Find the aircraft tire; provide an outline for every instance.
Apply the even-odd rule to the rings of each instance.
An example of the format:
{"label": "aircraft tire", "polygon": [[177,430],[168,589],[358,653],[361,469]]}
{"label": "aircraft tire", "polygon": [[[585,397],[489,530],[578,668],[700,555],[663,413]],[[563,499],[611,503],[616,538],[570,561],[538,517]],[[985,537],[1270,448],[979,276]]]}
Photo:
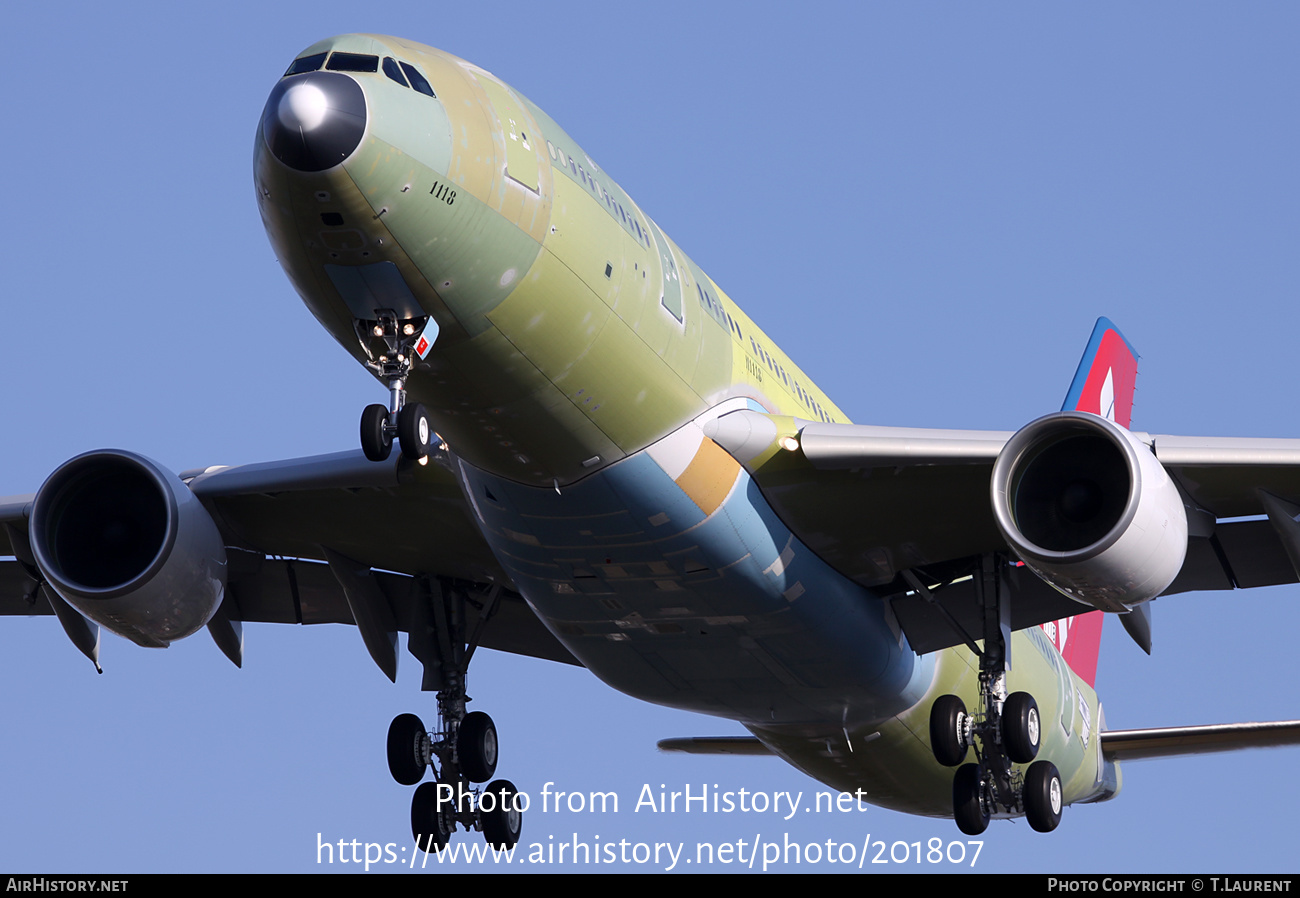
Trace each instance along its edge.
{"label": "aircraft tire", "polygon": [[1039,709],[1033,696],[1025,692],[1016,692],[1009,695],[1003,705],[1002,718],[1003,738],[1008,757],[1013,763],[1028,764],[1036,758],[1040,747],[1041,735],[1041,721]]}
{"label": "aircraft tire", "polygon": [[984,789],[980,766],[976,764],[966,764],[957,769],[953,783],[954,819],[962,833],[973,836],[980,835],[986,830],[990,817],[988,805],[982,800]]}
{"label": "aircraft tire", "polygon": [[1047,833],[1054,830],[1060,823],[1063,806],[1062,786],[1058,769],[1049,761],[1043,760],[1032,763],[1025,775],[1023,790],[1024,805],[1028,822],[1035,831]]}
{"label": "aircraft tire", "polygon": [[482,828],[486,841],[497,850],[512,848],[518,843],[522,828],[522,812],[515,804],[518,793],[512,782],[503,779],[494,781],[488,785],[480,802],[489,795],[493,797],[491,809],[481,811]]}
{"label": "aircraft tire", "polygon": [[423,779],[427,765],[425,759],[427,751],[425,744],[428,738],[426,729],[420,718],[412,714],[403,714],[393,719],[388,730],[387,743],[387,755],[390,772],[396,782],[402,785],[414,785]]}
{"label": "aircraft tire", "polygon": [[398,417],[398,439],[403,457],[416,461],[427,456],[430,452],[433,430],[429,416],[424,406],[419,403],[410,403],[402,407]]}
{"label": "aircraft tire", "polygon": [[434,853],[441,852],[448,842],[455,828],[454,819],[450,813],[439,808],[437,783],[427,782],[420,785],[413,797],[411,809],[411,827],[417,850]]}
{"label": "aircraft tire", "polygon": [[948,767],[956,767],[964,761],[967,755],[968,748],[963,735],[967,718],[967,713],[963,702],[957,695],[945,694],[936,699],[932,706],[930,718],[930,739],[932,750],[938,763]]}
{"label": "aircraft tire", "polygon": [[498,744],[495,726],[489,715],[483,712],[475,711],[466,715],[459,726],[456,737],[457,751],[461,770],[472,783],[485,782],[491,779],[496,769],[498,757]]}
{"label": "aircraft tire", "polygon": [[381,404],[372,404],[365,408],[361,417],[360,430],[361,445],[367,458],[375,463],[386,460],[391,453],[392,439],[385,429],[389,410]]}

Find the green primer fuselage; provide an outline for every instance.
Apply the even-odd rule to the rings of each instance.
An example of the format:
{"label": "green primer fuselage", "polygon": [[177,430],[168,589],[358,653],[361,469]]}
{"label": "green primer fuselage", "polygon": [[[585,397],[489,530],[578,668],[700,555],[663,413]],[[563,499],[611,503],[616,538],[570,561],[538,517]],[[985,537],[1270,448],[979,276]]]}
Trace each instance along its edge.
{"label": "green primer fuselage", "polygon": [[[726,400],[748,399],[786,423],[778,436],[796,433],[797,419],[848,422],[843,413],[627,195],[558,125],[530,102],[485,71],[446,53],[387,36],[349,35],[314,44],[301,57],[334,49],[397,58],[418,66],[438,94],[434,99],[377,74],[360,75],[370,116],[362,143],[342,164],[318,173],[291,171],[269,154],[259,133],[255,154],[255,184],[262,217],[284,270],[316,318],[360,363],[368,360],[340,285],[339,269],[392,263],[438,334],[427,357],[414,365],[407,387],[410,397],[423,403],[453,454],[479,471],[514,484],[558,490],[644,451]],[[863,789],[874,803],[916,813],[950,817],[952,771],[937,764],[929,748],[928,713],[934,697],[951,691],[976,706],[978,664],[966,648],[939,652],[924,696],[885,718],[765,721],[755,716],[742,719],[770,748],[819,780],[847,791]],[[1118,787],[1099,756],[1100,708],[1093,690],[1070,672],[1040,630],[1013,634],[1008,688],[1034,692],[1045,723],[1042,753],[1060,768],[1067,803],[1107,797]],[[794,463],[774,446],[750,466],[757,481]],[[700,505],[710,485],[678,480]],[[642,696],[683,707],[698,707],[691,696],[678,701]],[[850,739],[853,751],[831,750]],[[581,659],[583,644],[568,643]]]}

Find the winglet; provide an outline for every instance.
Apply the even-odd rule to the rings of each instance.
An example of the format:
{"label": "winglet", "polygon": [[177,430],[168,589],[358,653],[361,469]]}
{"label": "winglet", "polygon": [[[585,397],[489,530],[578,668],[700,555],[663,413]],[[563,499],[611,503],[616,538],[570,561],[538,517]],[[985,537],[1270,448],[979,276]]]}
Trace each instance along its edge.
{"label": "winglet", "polygon": [[1138,354],[1109,319],[1103,317],[1098,319],[1072,382],[1062,409],[1089,412],[1108,418],[1126,428],[1130,427],[1137,371]]}

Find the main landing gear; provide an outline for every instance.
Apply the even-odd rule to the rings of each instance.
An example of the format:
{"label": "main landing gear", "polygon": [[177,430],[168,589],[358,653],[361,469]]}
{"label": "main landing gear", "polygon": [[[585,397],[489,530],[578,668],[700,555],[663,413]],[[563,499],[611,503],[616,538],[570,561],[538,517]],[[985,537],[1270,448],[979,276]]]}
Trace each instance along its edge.
{"label": "main landing gear", "polygon": [[[1042,737],[1041,715],[1034,697],[1024,692],[1006,693],[1007,652],[1009,643],[1009,615],[1005,613],[1008,598],[1004,574],[1008,561],[1001,554],[984,557],[977,579],[983,622],[984,649],[980,654],[980,698],[976,714],[969,713],[958,695],[940,695],[931,707],[930,737],[935,759],[945,766],[957,767],[953,782],[953,814],[959,828],[969,836],[983,833],[993,813],[1024,814],[1035,831],[1050,832],[1059,824],[1064,801],[1060,773],[1051,761],[1036,760]],[[977,763],[963,763],[973,748]],[[1023,774],[1011,765],[1029,765]]]}
{"label": "main landing gear", "polygon": [[424,406],[418,403],[406,404],[406,385],[413,359],[426,319],[400,320],[392,310],[378,310],[376,320],[354,320],[357,335],[369,357],[368,366],[384,379],[388,386],[390,397],[389,405],[373,404],[364,408],[360,424],[360,439],[365,456],[372,461],[384,461],[389,457],[394,439],[398,441],[403,457],[419,462],[431,453],[433,433],[430,418]]}
{"label": "main landing gear", "polygon": [[[387,740],[388,765],[393,778],[402,785],[417,785],[411,804],[411,826],[418,850],[437,852],[443,849],[458,826],[482,832],[489,844],[498,849],[512,848],[520,838],[523,817],[513,782],[494,778],[498,760],[498,735],[491,717],[482,711],[466,712],[466,704],[471,700],[464,689],[467,669],[483,625],[496,609],[497,592],[490,593],[473,634],[465,640],[465,602],[473,601],[463,592],[439,580],[428,604],[431,619],[419,638],[412,627],[412,650],[425,664],[425,689],[437,689],[438,725],[431,733],[415,714],[401,714],[390,723]],[[434,773],[434,781],[421,783],[430,767]]]}
{"label": "main landing gear", "polygon": [[[469,712],[458,722],[440,715],[440,728],[431,735],[416,714],[403,714],[394,719],[388,732],[388,756],[390,773],[402,785],[414,785],[424,778],[426,768],[433,767],[435,780],[420,784],[413,796],[411,808],[412,833],[418,849],[437,852],[445,847],[458,824],[469,830],[480,830],[493,848],[504,849],[517,845],[522,829],[522,813],[516,800],[517,790],[512,781],[492,778],[497,766],[497,734],[491,718],[484,712]],[[440,709],[445,707],[443,693],[439,694]]]}

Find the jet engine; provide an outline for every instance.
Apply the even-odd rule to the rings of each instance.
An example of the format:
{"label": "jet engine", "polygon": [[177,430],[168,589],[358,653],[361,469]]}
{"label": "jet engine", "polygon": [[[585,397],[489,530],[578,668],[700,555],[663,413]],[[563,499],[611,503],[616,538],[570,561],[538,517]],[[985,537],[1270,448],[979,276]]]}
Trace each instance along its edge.
{"label": "jet engine", "polygon": [[222,601],[226,582],[226,553],[221,535],[207,511],[180,478],[148,459],[126,451],[106,450],[80,455],[63,464],[46,480],[34,498],[29,524],[29,538],[36,563],[49,586],[87,618],[143,646],[163,647],[204,627]]}
{"label": "jet engine", "polygon": [[1181,569],[1187,548],[1187,518],[1179,491],[1150,448],[1127,430],[1104,417],[1082,412],[1062,412],[1035,420],[1013,435],[996,460],[991,481],[992,505],[998,527],[1013,550],[1039,577],[1068,597],[1106,611],[1124,612],[1163,593]]}

